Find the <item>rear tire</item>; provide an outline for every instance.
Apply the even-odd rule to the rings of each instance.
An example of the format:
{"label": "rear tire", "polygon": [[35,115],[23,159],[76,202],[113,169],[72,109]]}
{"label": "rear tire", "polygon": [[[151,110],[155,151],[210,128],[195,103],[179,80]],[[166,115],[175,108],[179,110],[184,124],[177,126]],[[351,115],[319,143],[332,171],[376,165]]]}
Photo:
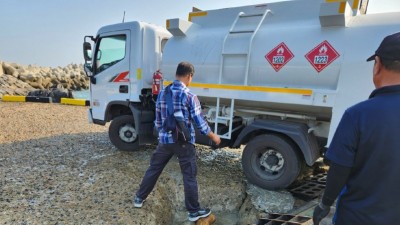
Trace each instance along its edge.
{"label": "rear tire", "polygon": [[137,132],[135,128],[134,120],[133,116],[129,115],[123,115],[115,118],[112,121],[109,128],[109,137],[113,145],[115,145],[119,150],[126,151],[134,151],[138,150],[139,144],[139,137]]}
{"label": "rear tire", "polygon": [[243,152],[242,159],[242,165],[244,173],[249,182],[265,189],[272,190],[284,189],[294,182],[299,175],[303,164],[299,155],[297,147],[288,139],[277,135],[261,135],[256,137],[247,144]]}

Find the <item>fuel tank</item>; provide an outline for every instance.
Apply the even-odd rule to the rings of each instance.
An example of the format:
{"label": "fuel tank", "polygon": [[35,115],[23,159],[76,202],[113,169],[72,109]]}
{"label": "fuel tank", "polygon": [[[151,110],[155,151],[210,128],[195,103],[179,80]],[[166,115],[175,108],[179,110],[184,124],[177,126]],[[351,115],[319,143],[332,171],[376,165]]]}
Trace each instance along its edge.
{"label": "fuel tank", "polygon": [[176,68],[179,62],[186,61],[194,64],[195,72],[190,89],[197,94],[203,103],[214,105],[219,97],[222,104],[230,104],[231,99],[235,99],[235,109],[247,109],[286,112],[313,116],[320,120],[330,121],[335,113],[339,116],[348,107],[357,102],[367,99],[369,94],[374,88],[372,81],[372,71],[373,63],[367,63],[366,59],[374,53],[379,44],[385,36],[400,31],[400,12],[373,14],[364,14],[359,11],[359,1],[337,1],[299,0],[195,12],[189,13],[189,21],[173,19],[167,21],[167,28],[173,35],[166,44],[163,52],[162,67],[166,84],[174,79]]}

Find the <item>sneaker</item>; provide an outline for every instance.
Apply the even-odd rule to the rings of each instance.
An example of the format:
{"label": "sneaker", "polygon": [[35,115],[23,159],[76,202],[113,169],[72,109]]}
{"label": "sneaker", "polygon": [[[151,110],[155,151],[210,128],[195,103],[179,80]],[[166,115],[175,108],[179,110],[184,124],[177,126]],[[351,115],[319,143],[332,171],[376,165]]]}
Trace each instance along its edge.
{"label": "sneaker", "polygon": [[203,218],[209,216],[211,214],[211,210],[207,208],[202,208],[204,209],[201,209],[196,212],[189,213],[188,216],[189,221],[195,222],[196,221],[201,218]]}
{"label": "sneaker", "polygon": [[135,196],[134,201],[134,207],[139,208],[141,208],[143,206],[143,202],[146,201],[141,198],[137,196]]}

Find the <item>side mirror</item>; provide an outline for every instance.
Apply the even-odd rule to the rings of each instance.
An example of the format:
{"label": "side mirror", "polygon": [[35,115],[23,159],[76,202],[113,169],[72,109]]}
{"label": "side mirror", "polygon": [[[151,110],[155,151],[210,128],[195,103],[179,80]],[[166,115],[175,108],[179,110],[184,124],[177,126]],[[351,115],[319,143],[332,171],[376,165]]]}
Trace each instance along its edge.
{"label": "side mirror", "polygon": [[88,42],[84,42],[83,45],[83,50],[84,58],[86,62],[89,61],[93,60],[92,59],[91,54],[92,56],[92,48],[90,43]]}

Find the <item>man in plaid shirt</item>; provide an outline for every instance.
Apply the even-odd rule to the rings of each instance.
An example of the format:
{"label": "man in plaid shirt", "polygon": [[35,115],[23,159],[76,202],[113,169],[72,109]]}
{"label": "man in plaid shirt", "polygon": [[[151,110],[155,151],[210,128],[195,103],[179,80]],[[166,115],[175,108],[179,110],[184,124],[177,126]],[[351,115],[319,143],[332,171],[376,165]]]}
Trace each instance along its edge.
{"label": "man in plaid shirt", "polygon": [[159,143],[155,151],[152,156],[150,164],[141,183],[140,188],[136,193],[134,201],[134,206],[138,208],[142,207],[143,203],[154,187],[161,172],[173,155],[178,157],[184,182],[185,202],[185,206],[189,213],[188,218],[191,221],[196,221],[200,218],[210,216],[211,210],[207,208],[201,208],[198,199],[197,171],[195,143],[195,132],[194,125],[198,128],[202,134],[206,135],[218,146],[221,141],[219,136],[212,132],[207,122],[203,118],[199,101],[196,95],[190,92],[188,87],[192,81],[194,73],[194,69],[193,65],[187,62],[180,62],[177,68],[176,75],[176,79],[171,86],[172,96],[174,112],[182,112],[185,124],[191,133],[190,138],[187,142],[179,141],[174,141],[172,135],[164,130],[162,126],[167,117],[167,104],[165,94],[165,89],[160,92],[156,104],[156,119],[155,124],[159,134]]}

